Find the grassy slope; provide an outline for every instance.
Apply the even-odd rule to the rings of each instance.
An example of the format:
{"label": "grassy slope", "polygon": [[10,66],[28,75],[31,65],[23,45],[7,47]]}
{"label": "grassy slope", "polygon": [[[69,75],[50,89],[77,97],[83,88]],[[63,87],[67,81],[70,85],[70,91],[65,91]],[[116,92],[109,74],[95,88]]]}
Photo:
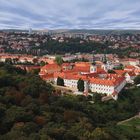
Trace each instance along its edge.
{"label": "grassy slope", "polygon": [[140,137],[140,117],[135,117],[137,118],[132,118],[131,120],[125,121],[121,123],[118,124],[118,129],[122,130],[121,131],[121,133],[125,134],[135,140],[138,140]]}

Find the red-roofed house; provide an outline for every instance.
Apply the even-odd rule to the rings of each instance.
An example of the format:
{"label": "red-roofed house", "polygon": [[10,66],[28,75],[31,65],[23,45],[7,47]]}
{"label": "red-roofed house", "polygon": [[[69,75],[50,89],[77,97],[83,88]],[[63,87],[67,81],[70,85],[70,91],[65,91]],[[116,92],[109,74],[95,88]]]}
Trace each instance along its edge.
{"label": "red-roofed house", "polygon": [[107,79],[93,78],[90,79],[90,89],[92,92],[103,93],[107,93],[105,94],[110,95],[116,91],[118,93],[121,91],[124,86],[125,86],[126,82],[124,77],[120,77],[114,78],[112,77],[111,79],[111,77]]}
{"label": "red-roofed house", "polygon": [[63,71],[72,70],[73,66],[73,64],[71,63],[63,63],[61,66]]}
{"label": "red-roofed house", "polygon": [[124,70],[129,71],[133,71],[137,68],[135,66],[131,65],[127,65],[124,69]]}
{"label": "red-roofed house", "polygon": [[46,65],[41,68],[39,75],[40,75],[40,76],[49,74],[53,74],[55,72],[60,72],[61,71],[61,67],[59,65],[55,64],[48,64]]}
{"label": "red-roofed house", "polygon": [[83,74],[95,73],[97,71],[97,67],[88,62],[79,62],[75,63],[75,65],[73,69],[75,70],[73,71],[79,72]]}
{"label": "red-roofed house", "polygon": [[114,70],[115,73],[119,75],[124,76],[126,72],[125,70]]}
{"label": "red-roofed house", "polygon": [[[128,69],[126,70],[114,70],[117,74],[122,76],[125,77],[127,83],[134,83],[134,78],[135,80],[136,75],[134,71],[130,71],[131,67],[130,67],[129,71]],[[133,69],[133,66],[132,67]]]}

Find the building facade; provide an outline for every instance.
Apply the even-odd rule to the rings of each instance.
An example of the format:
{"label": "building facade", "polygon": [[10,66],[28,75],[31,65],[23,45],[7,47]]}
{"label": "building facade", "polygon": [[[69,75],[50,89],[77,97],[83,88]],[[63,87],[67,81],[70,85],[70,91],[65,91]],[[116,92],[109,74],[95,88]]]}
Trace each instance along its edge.
{"label": "building facade", "polygon": [[106,94],[107,96],[111,96],[115,99],[117,99],[119,92],[123,89],[126,84],[126,79],[125,75],[116,74],[109,74],[103,69],[99,68],[95,65],[85,62],[77,62],[79,63],[71,64],[63,64],[61,67],[56,64],[52,66],[51,64],[45,66],[41,68],[41,70],[39,74],[44,80],[48,82],[52,82],[55,84],[57,84],[57,78],[59,77],[63,79],[64,81],[64,85],[65,87],[69,87],[72,91],[78,91],[77,84],[79,79],[83,80],[84,82],[84,91],[82,91],[87,93],[90,92]]}

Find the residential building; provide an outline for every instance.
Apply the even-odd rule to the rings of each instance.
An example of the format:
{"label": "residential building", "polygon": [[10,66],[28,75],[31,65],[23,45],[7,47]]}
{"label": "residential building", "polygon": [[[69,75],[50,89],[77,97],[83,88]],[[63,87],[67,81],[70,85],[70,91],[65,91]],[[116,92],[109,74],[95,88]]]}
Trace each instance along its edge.
{"label": "residential building", "polygon": [[121,91],[126,84],[126,78],[129,79],[131,75],[126,75],[126,77],[122,74],[109,74],[102,68],[97,67],[97,66],[87,62],[76,62],[75,64],[67,63],[62,64],[62,66],[61,67],[56,64],[53,65],[49,64],[41,68],[41,70],[39,74],[44,80],[48,82],[52,82],[55,84],[57,84],[57,78],[60,77],[64,80],[64,86],[68,87],[74,91],[78,91],[77,84],[79,79],[83,80],[84,82],[84,93],[88,93],[88,91],[105,94],[108,96],[112,96],[112,98],[116,100],[120,91]]}

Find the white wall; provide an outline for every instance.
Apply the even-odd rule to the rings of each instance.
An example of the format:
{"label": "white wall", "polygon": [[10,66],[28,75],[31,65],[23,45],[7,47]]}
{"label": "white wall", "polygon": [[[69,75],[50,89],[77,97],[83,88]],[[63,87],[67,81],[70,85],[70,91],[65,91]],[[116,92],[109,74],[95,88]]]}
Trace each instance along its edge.
{"label": "white wall", "polygon": [[115,87],[114,86],[110,86],[95,84],[90,84],[90,89],[92,92],[103,93],[103,94],[106,93],[108,95],[110,95],[115,91],[119,93],[123,88],[126,84],[126,83],[125,79],[123,82]]}
{"label": "white wall", "polygon": [[[110,95],[115,91],[119,93],[126,84],[126,83],[125,79],[123,82],[115,87],[114,86],[100,85],[101,84],[88,83],[88,81],[84,81],[85,91],[88,91],[89,89],[93,92],[101,93],[105,94]],[[64,85],[67,87],[69,87],[76,91],[78,91],[77,86],[77,84],[78,80],[68,79],[64,79]],[[57,78],[54,78],[54,83],[57,84]]]}
{"label": "white wall", "polygon": [[123,82],[115,87],[115,91],[119,93],[124,87],[126,84],[126,80],[123,81]]}
{"label": "white wall", "polygon": [[105,93],[109,95],[113,93],[114,91],[114,87],[113,86],[109,86],[96,84],[90,84],[90,90],[93,92],[101,93]]}

